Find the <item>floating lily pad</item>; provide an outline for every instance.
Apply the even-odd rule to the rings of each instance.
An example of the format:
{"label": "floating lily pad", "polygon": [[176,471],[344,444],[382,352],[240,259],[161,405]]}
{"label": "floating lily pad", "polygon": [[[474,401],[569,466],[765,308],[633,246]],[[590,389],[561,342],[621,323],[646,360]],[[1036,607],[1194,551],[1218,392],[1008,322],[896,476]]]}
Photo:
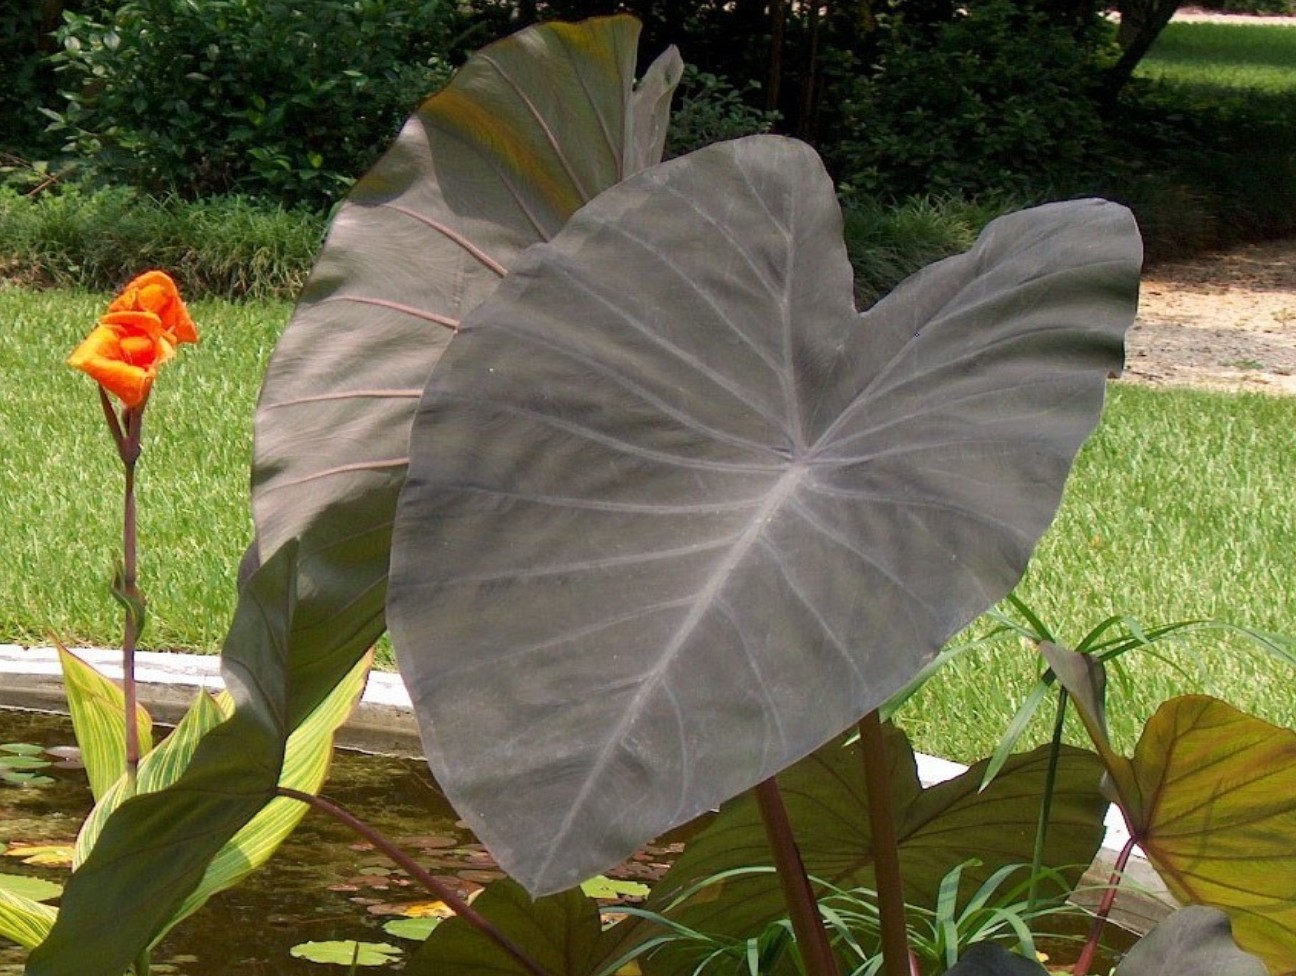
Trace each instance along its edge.
{"label": "floating lily pad", "polygon": [[41,746],[29,743],[0,743],[0,782],[16,786],[34,786],[45,785],[55,782],[51,778],[38,774],[34,771],[47,769],[53,764],[43,756],[44,750]]}
{"label": "floating lily pad", "polygon": [[16,786],[40,786],[49,785],[55,782],[53,778],[36,773],[6,770],[0,768],[0,781]]}
{"label": "floating lily pad", "polygon": [[39,769],[48,767],[51,763],[37,757],[21,755],[0,756],[0,769],[16,770],[27,769]]}
{"label": "floating lily pad", "polygon": [[302,943],[292,947],[290,953],[293,957],[323,964],[373,966],[383,966],[395,961],[403,953],[399,947],[386,943],[357,942],[353,939]]}
{"label": "floating lily pad", "polygon": [[37,745],[30,743],[7,743],[5,744],[0,744],[0,752],[20,756],[38,756],[45,751],[42,746]]}
{"label": "floating lily pad", "polygon": [[651,889],[647,885],[637,882],[609,878],[605,876],[597,876],[581,884],[581,889],[587,896],[598,899],[644,898],[649,894]]}
{"label": "floating lily pad", "polygon": [[429,915],[396,919],[383,924],[383,931],[392,936],[417,941],[422,941],[428,937],[434,928],[442,922],[446,916]]}

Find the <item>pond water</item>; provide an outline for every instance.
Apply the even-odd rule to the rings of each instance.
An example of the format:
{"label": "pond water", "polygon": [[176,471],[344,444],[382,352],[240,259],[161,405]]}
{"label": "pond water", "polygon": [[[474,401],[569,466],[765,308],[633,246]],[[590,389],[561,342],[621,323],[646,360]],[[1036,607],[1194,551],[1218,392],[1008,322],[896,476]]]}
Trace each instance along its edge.
{"label": "pond water", "polygon": [[[154,972],[168,976],[318,976],[345,971],[343,967],[316,964],[290,957],[289,948],[303,941],[348,940],[387,942],[412,949],[415,944],[383,933],[396,905],[428,901],[433,898],[347,829],[313,810],[265,868],[241,885],[212,899],[204,909],[180,925],[156,951]],[[325,793],[417,856],[420,862],[464,893],[500,875],[482,848],[462,826],[437,790],[423,762],[339,752]],[[83,770],[46,770],[57,781],[51,785],[17,787],[0,782],[0,844],[71,843],[92,802]],[[27,742],[49,747],[75,744],[70,724],[63,716],[0,709],[0,743]],[[0,872],[33,874],[62,882],[67,870],[29,866],[12,857],[0,857]],[[20,974],[23,952],[7,944],[0,946],[0,975]]]}

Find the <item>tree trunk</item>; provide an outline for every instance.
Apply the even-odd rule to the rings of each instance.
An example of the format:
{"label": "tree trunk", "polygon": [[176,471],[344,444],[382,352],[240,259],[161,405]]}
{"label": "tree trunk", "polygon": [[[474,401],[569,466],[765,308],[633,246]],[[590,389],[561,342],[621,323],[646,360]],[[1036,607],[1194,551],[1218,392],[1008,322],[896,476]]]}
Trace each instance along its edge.
{"label": "tree trunk", "polygon": [[782,58],[786,19],[786,0],[771,0],[770,8],[771,30],[771,41],[766,102],[767,111],[777,110],[781,92],[782,70]]}
{"label": "tree trunk", "polygon": [[1117,39],[1124,51],[1116,64],[1108,71],[1103,87],[1104,101],[1110,105],[1133,75],[1134,71],[1179,7],[1181,0],[1121,0],[1118,7],[1121,19]]}

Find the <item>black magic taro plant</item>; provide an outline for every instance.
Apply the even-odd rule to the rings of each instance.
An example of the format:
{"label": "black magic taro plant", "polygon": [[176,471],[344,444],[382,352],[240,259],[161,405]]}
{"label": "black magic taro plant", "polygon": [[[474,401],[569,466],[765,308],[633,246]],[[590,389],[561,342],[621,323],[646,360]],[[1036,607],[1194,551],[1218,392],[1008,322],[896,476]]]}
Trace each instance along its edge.
{"label": "black magic taro plant", "polygon": [[[1065,748],[1007,759],[988,790],[977,777],[922,791],[904,738],[878,721],[878,708],[923,670],[948,638],[1011,590],[1056,509],[1074,454],[1095,425],[1135,309],[1141,248],[1130,213],[1097,199],[1054,204],[995,220],[970,252],[926,268],[869,311],[857,312],[833,185],[810,147],[778,136],[753,136],[659,163],[679,57],[667,51],[635,82],[637,22],[615,17],[531,28],[483,50],[409,120],[394,146],[349,194],[268,371],[258,411],[252,495],[258,536],[225,658],[237,674],[235,718],[208,734],[174,787],[123,803],[68,886],[58,921],[27,967],[31,976],[119,976],[146,948],[225,841],[277,795],[284,740],[389,626],[436,780],[515,882],[493,886],[409,960],[406,973],[523,973],[562,976],[682,970],[647,919],[601,930],[596,904],[573,887],[667,830],[721,804],[732,833],[692,846],[677,871],[708,873],[719,850],[746,863],[774,858],[774,891],[719,890],[705,913],[759,924],[781,910],[790,917],[797,951],[771,963],[824,976],[841,971],[802,862],[847,883],[870,879],[882,895],[887,974],[909,973],[902,907],[964,861],[969,886],[1016,861],[1060,870],[1089,861],[1101,835],[1100,759]],[[1033,961],[995,951],[957,963],[963,972],[1041,971]],[[828,787],[831,822],[792,834]],[[1040,797],[1050,797],[1054,829],[1037,844]]]}

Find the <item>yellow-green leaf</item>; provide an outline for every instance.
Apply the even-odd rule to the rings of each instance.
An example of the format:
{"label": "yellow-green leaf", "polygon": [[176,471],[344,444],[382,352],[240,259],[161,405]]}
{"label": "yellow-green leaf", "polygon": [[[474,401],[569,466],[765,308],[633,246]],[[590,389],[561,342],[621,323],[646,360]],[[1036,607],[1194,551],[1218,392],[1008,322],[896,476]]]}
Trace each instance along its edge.
{"label": "yellow-green leaf", "polygon": [[130,796],[147,794],[167,788],[177,781],[186,768],[203,735],[227,718],[214,696],[201,691],[183,718],[167,738],[141,760],[134,790],[130,790],[123,775],[101,796],[83,826],[77,839],[74,865],[79,866],[88,856],[108,817]]}
{"label": "yellow-green leaf", "polygon": [[0,937],[10,939],[26,949],[33,949],[45,939],[57,916],[57,909],[8,890],[0,884]]}
{"label": "yellow-green leaf", "polygon": [[0,873],[0,892],[35,902],[49,901],[58,898],[64,889],[58,883],[34,876]]}
{"label": "yellow-green leaf", "polygon": [[1296,733],[1242,713],[1226,703],[1206,696],[1185,696],[1164,703],[1148,723],[1136,748],[1133,764],[1143,802],[1141,821],[1132,825],[1135,836],[1171,891],[1180,901],[1218,907],[1229,914],[1238,946],[1264,959],[1273,973],[1296,971]]}
{"label": "yellow-green leaf", "polygon": [[[58,643],[58,649],[69,708],[77,741],[80,747],[94,797],[98,800],[105,795],[125,771],[125,700],[122,688]],[[148,752],[152,742],[152,723],[148,712],[141,706],[136,705],[136,718],[141,754]]]}
{"label": "yellow-green leaf", "polygon": [[637,882],[614,879],[600,875],[583,882],[580,887],[583,893],[590,897],[597,899],[617,899],[625,897],[642,898],[647,896],[651,889],[647,885]]}
{"label": "yellow-green leaf", "polygon": [[[372,662],[370,650],[288,738],[280,785],[308,793],[318,793],[326,778],[333,754],[334,734],[352,713],[364,689]],[[307,811],[306,804],[283,797],[271,801],[215,856],[198,887],[185,901],[172,920],[172,926],[199,908],[215,893],[228,889],[262,866],[295,828]]]}
{"label": "yellow-green leaf", "polygon": [[293,957],[306,959],[312,962],[344,966],[385,966],[396,960],[403,953],[399,947],[386,943],[359,942],[351,940],[306,942],[292,947],[290,953]]}
{"label": "yellow-green leaf", "polygon": [[24,845],[12,845],[4,851],[4,856],[22,859],[22,863],[50,867],[71,867],[73,858],[73,848],[67,845],[58,844]]}

